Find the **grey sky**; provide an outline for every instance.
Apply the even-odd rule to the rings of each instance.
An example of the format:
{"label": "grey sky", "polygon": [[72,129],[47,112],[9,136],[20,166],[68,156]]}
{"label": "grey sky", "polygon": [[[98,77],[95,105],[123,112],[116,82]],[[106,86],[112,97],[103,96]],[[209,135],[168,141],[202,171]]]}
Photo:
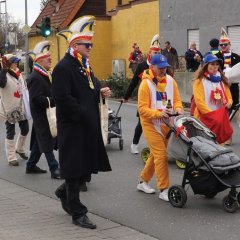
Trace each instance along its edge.
{"label": "grey sky", "polygon": [[[21,20],[20,21],[24,24],[25,24],[25,0],[6,0],[7,2],[7,10],[10,15],[17,21]],[[38,16],[40,12],[40,4],[41,0],[27,0],[28,10],[28,25],[31,26],[34,22],[35,20]],[[1,4],[2,10],[3,12],[3,6],[5,6]]]}

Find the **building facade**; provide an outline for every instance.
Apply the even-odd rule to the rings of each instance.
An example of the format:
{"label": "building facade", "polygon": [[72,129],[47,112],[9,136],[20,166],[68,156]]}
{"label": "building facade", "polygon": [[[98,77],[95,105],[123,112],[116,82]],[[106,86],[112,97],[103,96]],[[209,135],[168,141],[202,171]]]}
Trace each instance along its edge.
{"label": "building facade", "polygon": [[59,59],[63,57],[68,47],[64,39],[56,37],[56,33],[61,30],[65,29],[77,18],[84,15],[92,15],[96,16],[96,26],[94,27],[95,35],[93,39],[94,45],[91,56],[90,61],[96,76],[100,79],[105,79],[112,74],[113,62],[120,60],[123,64],[123,70],[127,77],[131,77],[131,72],[127,65],[129,65],[128,58],[131,51],[133,43],[137,42],[144,54],[147,54],[152,36],[159,33],[159,4],[158,0],[57,0],[46,5],[34,23],[29,36],[29,49],[31,50],[38,41],[44,38],[35,33],[37,30],[36,25],[40,24],[42,17],[47,16],[51,18],[51,22],[54,32],[48,39],[53,43],[51,48],[53,60],[53,66],[57,63]]}
{"label": "building facade", "polygon": [[219,38],[221,27],[224,27],[228,32],[231,42],[233,51],[240,54],[240,13],[239,15],[240,4],[240,0],[189,0],[159,0],[160,12],[160,26],[161,32],[160,36],[162,47],[165,41],[170,41],[177,50],[179,55],[183,56],[191,41],[195,41],[199,47],[199,49],[204,55],[209,49],[209,41],[213,38]]}

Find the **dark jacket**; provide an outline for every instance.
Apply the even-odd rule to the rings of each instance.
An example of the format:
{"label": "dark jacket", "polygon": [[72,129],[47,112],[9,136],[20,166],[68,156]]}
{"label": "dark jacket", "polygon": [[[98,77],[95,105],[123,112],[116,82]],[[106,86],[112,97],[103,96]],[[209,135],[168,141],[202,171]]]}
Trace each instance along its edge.
{"label": "dark jacket", "polygon": [[142,75],[144,71],[144,70],[149,69],[149,64],[148,66],[147,61],[142,61],[144,62],[139,63],[137,67],[133,77],[131,81],[125,94],[124,99],[129,99],[129,98],[132,94],[134,90],[140,82],[141,80]]}
{"label": "dark jacket", "polygon": [[53,83],[52,87],[53,95],[56,104],[57,116],[58,139],[59,155],[59,159],[62,178],[77,178],[101,171],[111,171],[111,169],[103,141],[101,131],[99,109],[98,101],[100,89],[97,82],[92,73],[91,73],[95,88],[94,90],[89,87],[89,83],[86,72],[77,60],[67,53],[63,59],[57,64],[53,71]]}
{"label": "dark jacket", "polygon": [[52,99],[51,88],[51,83],[48,77],[42,75],[38,72],[34,70],[27,81],[28,88],[29,92],[30,106],[31,113],[33,121],[33,125],[34,131],[32,131],[30,149],[36,137],[40,151],[43,153],[53,151],[54,146],[56,141],[52,138],[50,131],[46,113],[46,109],[48,106],[47,96],[50,98],[51,106],[54,106],[54,103]]}
{"label": "dark jacket", "polygon": [[196,53],[190,49],[188,49],[185,54],[186,66],[187,70],[189,71],[193,71],[195,72],[198,68],[201,62],[201,61],[199,62],[194,59],[195,54],[197,53],[201,58],[202,61],[203,57],[199,50]]}
{"label": "dark jacket", "polygon": [[[239,103],[239,88],[238,83],[233,83],[232,85],[231,83],[230,89],[233,101],[232,108],[230,109],[235,109],[235,105]],[[240,62],[240,56],[238,54],[234,53],[232,53],[231,56],[231,67],[235,65]],[[224,69],[224,58],[222,53],[220,52],[216,54],[217,57],[221,59],[222,59],[221,68]]]}
{"label": "dark jacket", "polygon": [[177,52],[175,48],[171,47],[172,48],[168,51],[166,48],[162,50],[162,54],[167,58],[168,64],[170,64],[173,69],[174,70],[179,68],[179,65],[178,56]]}

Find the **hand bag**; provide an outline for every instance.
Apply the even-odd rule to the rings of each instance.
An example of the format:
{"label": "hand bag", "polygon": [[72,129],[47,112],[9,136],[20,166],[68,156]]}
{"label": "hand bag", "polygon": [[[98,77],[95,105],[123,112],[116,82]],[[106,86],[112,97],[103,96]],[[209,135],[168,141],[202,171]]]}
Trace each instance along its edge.
{"label": "hand bag", "polygon": [[3,101],[1,101],[3,111],[7,121],[12,124],[16,124],[14,123],[21,121],[26,120],[26,118],[23,111],[22,106],[22,104],[23,100],[21,96],[20,101],[20,102],[19,106],[17,106],[13,108],[7,112],[6,113],[5,108],[3,104]]}
{"label": "hand bag", "polygon": [[47,109],[46,108],[46,113],[48,121],[51,134],[54,139],[57,135],[57,128],[56,111],[56,107],[51,107],[50,104],[50,100],[47,96],[48,104],[49,105]]}
{"label": "hand bag", "polygon": [[100,111],[101,125],[101,129],[104,145],[106,146],[108,138],[108,106],[107,99],[103,99],[101,95],[100,98],[100,106],[99,104]]}

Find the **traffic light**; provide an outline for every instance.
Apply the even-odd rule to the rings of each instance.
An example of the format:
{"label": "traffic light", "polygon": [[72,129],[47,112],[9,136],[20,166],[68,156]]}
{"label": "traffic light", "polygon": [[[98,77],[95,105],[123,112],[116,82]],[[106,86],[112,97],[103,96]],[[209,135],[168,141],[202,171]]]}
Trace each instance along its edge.
{"label": "traffic light", "polygon": [[40,35],[46,38],[50,36],[52,32],[51,25],[51,19],[48,17],[44,17],[42,20],[41,24],[36,26],[39,30],[40,31],[37,31]]}

